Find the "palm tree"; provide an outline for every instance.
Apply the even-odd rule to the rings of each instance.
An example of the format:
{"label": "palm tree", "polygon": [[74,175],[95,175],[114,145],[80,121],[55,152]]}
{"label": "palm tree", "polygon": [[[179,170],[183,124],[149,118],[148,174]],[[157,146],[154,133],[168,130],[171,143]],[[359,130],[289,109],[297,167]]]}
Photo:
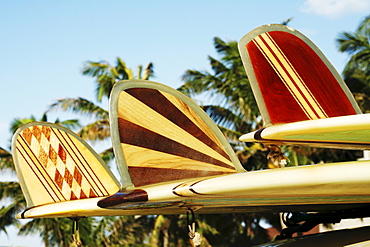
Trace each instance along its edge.
{"label": "palm tree", "polygon": [[[209,96],[216,96],[217,104],[204,107],[205,111],[209,113],[217,123],[231,127],[235,130],[245,131],[251,129],[251,123],[257,121],[259,113],[253,94],[250,93],[251,87],[240,58],[236,41],[226,42],[217,37],[214,40],[214,45],[217,52],[221,57],[221,61],[209,56],[209,59],[213,72],[191,70],[187,70],[182,78],[185,84],[178,89],[187,95],[192,96],[202,93],[208,92]],[[243,88],[243,90],[236,90],[239,89]]]}
{"label": "palm tree", "polygon": [[96,81],[97,85],[96,90],[96,98],[99,103],[102,99],[105,96],[109,98],[110,93],[115,83],[122,80],[133,79],[140,79],[147,80],[154,75],[153,67],[154,68],[152,63],[147,64],[143,72],[143,68],[140,64],[137,69],[137,74],[135,78],[132,70],[128,68],[125,63],[121,58],[117,57],[115,66],[110,65],[107,61],[94,62],[90,61],[86,62],[82,71],[82,74],[87,76],[96,77]]}
{"label": "palm tree", "polygon": [[370,40],[370,16],[367,16],[360,24],[355,32],[344,32],[340,34],[338,40],[337,38],[337,43],[339,47],[339,51],[348,53],[351,56],[343,72],[343,75],[347,84],[353,93],[361,108],[365,112],[370,112]]}
{"label": "palm tree", "polygon": [[204,95],[210,97],[210,101],[214,102],[215,104],[201,106],[205,111],[219,126],[235,150],[244,167],[248,170],[260,169],[265,167],[265,162],[261,162],[260,158],[265,157],[264,152],[268,151],[263,146],[257,145],[252,145],[240,142],[238,139],[241,135],[249,132],[262,126],[260,114],[248,79],[239,55],[238,47],[236,41],[232,41],[226,42],[216,36],[214,39],[214,47],[221,58],[218,60],[210,56],[208,58],[213,72],[192,70],[187,70],[182,77],[184,84],[178,89],[189,96]]}
{"label": "palm tree", "polygon": [[[91,118],[91,117],[95,119],[95,121],[87,125],[81,127],[78,133],[83,139],[92,141],[92,142],[104,140],[110,137],[109,120],[109,115],[108,111],[95,104],[91,101],[80,97],[76,99],[68,98],[60,99],[49,106],[49,111],[56,110],[70,111],[77,114]],[[107,164],[112,158],[112,150],[113,149],[109,148],[100,154],[103,159]]]}
{"label": "palm tree", "polygon": [[89,246],[150,246],[149,241],[148,234],[153,224],[153,217],[149,217],[125,216],[109,216],[107,217],[95,218],[96,220],[93,231],[91,236],[93,240]]}
{"label": "palm tree", "polygon": [[[113,66],[106,61],[95,62],[91,61],[86,62],[83,67],[82,74],[96,78],[96,100],[100,103],[104,97],[109,98],[112,89],[115,83],[122,80],[133,79],[142,79],[147,80],[154,76],[154,67],[152,63],[149,63],[143,70],[143,66],[139,65],[137,69],[137,73],[135,76],[131,69],[127,68],[126,64],[121,58],[117,57],[115,66]],[[70,111],[74,113],[89,117],[93,117],[95,121],[82,127],[78,133],[83,139],[94,142],[104,140],[110,138],[109,115],[108,111],[91,101],[83,98],[64,98],[56,101],[49,107],[49,111],[55,110]],[[113,148],[109,148],[100,153],[101,158],[107,163],[113,159]]]}

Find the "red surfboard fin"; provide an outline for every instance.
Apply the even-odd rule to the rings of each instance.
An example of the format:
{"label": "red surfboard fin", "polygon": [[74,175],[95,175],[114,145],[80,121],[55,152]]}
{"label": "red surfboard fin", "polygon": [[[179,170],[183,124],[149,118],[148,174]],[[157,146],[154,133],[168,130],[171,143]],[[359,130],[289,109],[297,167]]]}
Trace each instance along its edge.
{"label": "red surfboard fin", "polygon": [[289,27],[282,25],[273,24],[262,26],[245,35],[239,42],[239,50],[265,125],[279,124],[349,115],[360,114],[361,112],[351,93],[339,74],[323,54],[309,39],[299,32]]}

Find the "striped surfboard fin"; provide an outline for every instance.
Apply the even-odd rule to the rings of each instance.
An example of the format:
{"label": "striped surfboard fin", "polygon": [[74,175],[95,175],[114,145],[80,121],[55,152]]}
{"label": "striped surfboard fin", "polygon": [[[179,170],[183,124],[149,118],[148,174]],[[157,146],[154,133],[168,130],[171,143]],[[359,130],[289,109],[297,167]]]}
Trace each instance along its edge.
{"label": "striped surfboard fin", "polygon": [[41,122],[33,122],[23,126],[14,134],[12,143],[13,153],[13,157],[18,177],[27,202],[28,207],[63,201],[67,201],[74,200],[106,196],[116,193],[119,189],[119,184],[109,169],[88,144],[71,131],[59,125]]}
{"label": "striped surfboard fin", "polygon": [[116,84],[111,95],[111,126],[113,146],[118,166],[125,182],[129,176],[134,186],[140,186],[182,179],[233,173],[237,171],[244,171],[227,141],[214,123],[209,118],[193,101],[172,88],[153,82],[137,80],[133,80]]}
{"label": "striped surfboard fin", "polygon": [[239,50],[262,115],[266,125],[318,119],[357,114],[361,112],[351,93],[338,73],[318,48],[306,37],[297,31],[282,25],[266,25],[253,30],[242,38],[239,43]]}

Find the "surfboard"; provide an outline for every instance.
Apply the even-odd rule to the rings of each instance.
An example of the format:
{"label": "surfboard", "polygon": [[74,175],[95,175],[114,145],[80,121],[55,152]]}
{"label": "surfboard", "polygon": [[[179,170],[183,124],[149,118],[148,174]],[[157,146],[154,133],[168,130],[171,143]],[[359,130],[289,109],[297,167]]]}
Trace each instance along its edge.
{"label": "surfboard", "polygon": [[227,175],[178,180],[137,187],[130,191],[122,191],[103,198],[92,198],[81,200],[69,201],[43,205],[27,209],[20,217],[26,218],[41,217],[69,217],[78,215],[89,216],[120,215],[175,214],[185,213],[188,207],[200,214],[205,213],[263,212],[322,212],[355,209],[370,208],[369,178],[370,168],[368,160],[360,162],[351,162],[283,168],[259,171],[236,173]]}
{"label": "surfboard", "polygon": [[241,141],[250,142],[260,142],[268,144],[283,145],[299,145],[315,147],[366,150],[370,149],[370,131],[369,127],[370,121],[370,114],[358,114],[358,115],[335,117],[317,120],[313,120],[273,125],[258,130],[254,132],[243,135],[240,138]]}

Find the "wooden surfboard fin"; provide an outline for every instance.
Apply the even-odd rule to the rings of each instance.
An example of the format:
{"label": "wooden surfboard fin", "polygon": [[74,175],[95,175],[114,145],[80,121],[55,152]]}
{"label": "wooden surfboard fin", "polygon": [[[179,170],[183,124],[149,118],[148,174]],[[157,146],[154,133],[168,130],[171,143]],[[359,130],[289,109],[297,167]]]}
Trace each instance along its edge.
{"label": "wooden surfboard fin", "polygon": [[58,202],[69,201],[112,195],[118,191],[121,186],[108,167],[93,149],[83,140],[70,130],[59,125],[43,122],[31,122],[20,127],[13,136],[12,145],[12,150],[15,167],[23,193],[27,203],[27,208]]}
{"label": "wooden surfboard fin", "polygon": [[262,116],[266,126],[280,124],[350,115],[360,114],[361,112],[350,91],[338,73],[321,51],[306,36],[291,28],[283,25],[273,24],[259,27],[246,34],[239,42],[239,51]]}
{"label": "wooden surfboard fin", "polygon": [[208,116],[195,102],[178,91],[162,84],[141,80],[130,80],[115,84],[110,97],[110,120],[113,146],[118,167],[124,182],[123,189],[129,190],[134,187],[176,180],[224,174],[244,171],[229,143],[218,128]]}

